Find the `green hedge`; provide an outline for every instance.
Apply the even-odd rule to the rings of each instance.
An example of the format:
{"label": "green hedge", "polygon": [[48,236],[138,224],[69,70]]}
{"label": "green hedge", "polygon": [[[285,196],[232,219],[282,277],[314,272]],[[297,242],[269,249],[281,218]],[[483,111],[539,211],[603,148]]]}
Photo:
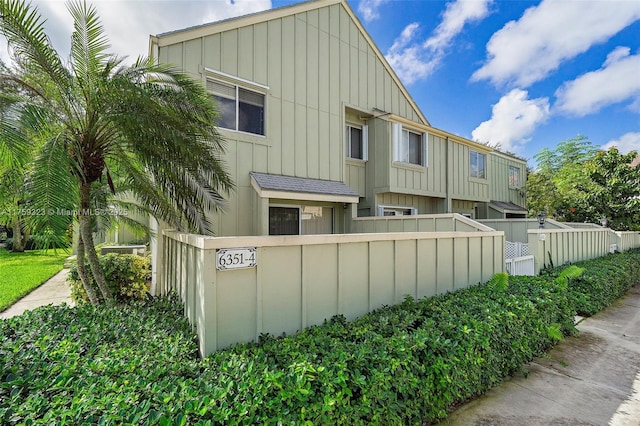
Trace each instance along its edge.
{"label": "green hedge", "polygon": [[[451,408],[482,393],[554,344],[563,335],[574,333],[573,317],[578,305],[606,297],[607,303],[639,280],[640,251],[582,263],[583,275],[568,282],[558,279],[559,269],[538,277],[495,278],[490,283],[424,300],[407,299],[400,305],[383,308],[350,322],[339,316],[294,336],[275,338],[263,335],[260,343],[239,345],[213,354],[204,360],[198,359],[196,339],[182,316],[183,309],[174,297],[119,306],[113,310],[84,304],[76,308],[46,307],[0,323],[0,424],[78,424],[82,423],[129,424],[256,424],[260,423],[333,424],[424,424],[444,418]],[[612,281],[618,289],[610,290]]]}
{"label": "green hedge", "polygon": [[[130,254],[109,253],[99,257],[99,262],[104,272],[108,287],[118,302],[125,302],[138,299],[139,300],[145,298],[150,287],[151,279],[151,260],[150,256],[141,256]],[[81,301],[86,302],[89,300],[77,270],[77,262],[70,269],[67,279],[67,283],[71,286],[71,296],[73,300],[77,302]],[[92,285],[96,286],[92,275],[90,278]],[[87,262],[86,269],[91,269]]]}

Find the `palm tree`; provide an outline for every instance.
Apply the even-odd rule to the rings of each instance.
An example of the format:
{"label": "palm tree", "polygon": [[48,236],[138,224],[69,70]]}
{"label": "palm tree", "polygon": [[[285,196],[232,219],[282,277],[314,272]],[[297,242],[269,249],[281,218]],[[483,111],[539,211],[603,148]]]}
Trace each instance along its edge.
{"label": "palm tree", "polygon": [[[203,233],[212,231],[207,213],[220,207],[233,184],[220,158],[224,142],[214,126],[217,115],[211,99],[202,85],[179,70],[169,66],[156,64],[149,58],[138,58],[133,65],[126,65],[123,59],[107,52],[109,45],[94,7],[78,0],[67,4],[74,22],[70,58],[66,62],[51,45],[43,27],[44,20],[34,7],[22,0],[0,0],[0,33],[7,38],[14,63],[10,71],[0,75],[0,82],[10,82],[19,87],[19,99],[1,105],[10,104],[19,125],[3,124],[0,128],[0,155],[27,145],[36,150],[29,179],[34,210],[47,213],[31,217],[37,226],[57,230],[69,224],[59,206],[75,206],[79,226],[78,271],[91,302],[97,302],[100,298],[110,304],[114,300],[99,264],[92,235],[93,194],[100,185],[107,185],[113,194],[119,191],[114,182],[120,182],[151,214],[179,229]],[[89,286],[88,274],[92,274],[98,287],[97,291]]]}

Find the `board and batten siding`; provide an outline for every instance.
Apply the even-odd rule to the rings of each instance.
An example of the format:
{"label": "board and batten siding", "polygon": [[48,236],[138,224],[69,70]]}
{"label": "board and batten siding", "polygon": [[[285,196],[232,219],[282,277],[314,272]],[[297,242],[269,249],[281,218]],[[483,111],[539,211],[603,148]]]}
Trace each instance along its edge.
{"label": "board and batten siding", "polygon": [[[489,191],[490,200],[508,201],[522,207],[526,205],[525,194],[525,188],[527,176],[526,163],[525,161],[512,158],[506,156],[498,153],[493,152],[488,155]],[[509,181],[509,167],[514,167],[520,170],[520,187],[511,187]]]}
{"label": "board and batten siding", "polygon": [[[250,211],[255,207],[251,203],[249,171],[347,182],[362,177],[362,170],[345,167],[344,139],[345,107],[370,112],[377,108],[423,124],[419,112],[414,108],[349,13],[340,3],[217,32],[213,25],[210,34],[168,45],[159,44],[158,62],[175,64],[202,81],[219,76],[212,70],[266,87],[265,137],[220,129],[228,149],[224,159],[238,188],[228,201],[227,213],[219,220],[217,235],[247,235],[252,227]],[[358,181],[352,185],[360,193],[364,182]]]}
{"label": "board and batten siding", "polygon": [[488,152],[472,148],[467,145],[448,140],[449,148],[448,162],[450,184],[449,189],[451,198],[455,199],[479,201],[480,202],[489,201],[489,179],[490,167],[487,157],[486,166],[486,179],[471,177],[470,154],[472,150],[488,156]]}

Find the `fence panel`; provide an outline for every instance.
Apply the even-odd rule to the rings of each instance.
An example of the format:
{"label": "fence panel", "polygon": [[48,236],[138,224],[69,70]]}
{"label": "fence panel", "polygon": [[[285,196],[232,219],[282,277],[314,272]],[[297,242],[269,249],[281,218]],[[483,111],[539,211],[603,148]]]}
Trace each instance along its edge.
{"label": "fence panel", "polygon": [[416,215],[406,216],[383,216],[363,217],[353,218],[351,224],[350,233],[379,233],[402,232],[462,232],[493,231],[493,229],[476,221],[467,218],[459,214],[450,214]]}
{"label": "fence panel", "polygon": [[534,256],[523,256],[521,257],[509,258],[505,259],[506,266],[506,270],[510,275],[517,276],[535,276],[535,260]]}
{"label": "fence panel", "polygon": [[[197,329],[201,353],[205,355],[238,342],[257,340],[261,333],[290,334],[339,314],[351,319],[383,306],[400,303],[407,294],[417,298],[435,295],[487,281],[495,274],[504,270],[504,238],[502,232],[460,232],[361,234],[266,237],[227,237],[219,238],[191,235],[165,231],[163,281],[159,287],[164,292],[175,290],[185,303],[185,314]],[[247,247],[256,248],[257,264],[253,267],[223,270],[216,269],[216,250]]]}
{"label": "fence panel", "polygon": [[609,230],[604,228],[597,229],[540,229],[528,231],[528,237],[530,254],[535,257],[535,273],[538,274],[543,268],[551,265],[556,266],[604,256],[609,253],[610,243]]}

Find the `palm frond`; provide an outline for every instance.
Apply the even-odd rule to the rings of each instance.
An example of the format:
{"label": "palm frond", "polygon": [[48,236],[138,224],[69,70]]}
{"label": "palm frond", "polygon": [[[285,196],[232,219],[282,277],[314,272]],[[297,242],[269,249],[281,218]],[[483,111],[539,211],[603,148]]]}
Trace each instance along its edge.
{"label": "palm frond", "polygon": [[68,3],[67,7],[73,18],[74,24],[74,30],[72,34],[71,51],[72,64],[75,76],[84,94],[85,99],[89,99],[93,94],[97,82],[96,79],[99,75],[103,64],[110,55],[106,51],[110,46],[105,34],[94,6],[88,6],[85,1],[76,1]]}
{"label": "palm frond", "polygon": [[22,169],[28,161],[32,147],[31,140],[22,130],[20,124],[20,106],[19,101],[15,100],[10,101],[7,97],[1,97],[3,98],[0,102],[0,164],[12,169]]}
{"label": "palm frond", "polygon": [[33,72],[45,74],[63,88],[69,88],[69,74],[59,56],[51,44],[49,39],[44,30],[44,20],[40,15],[37,8],[23,0],[0,0],[0,33],[6,37],[9,43],[11,53],[17,64],[21,64]]}
{"label": "palm frond", "polygon": [[34,233],[61,236],[65,234],[76,213],[77,206],[79,205],[77,184],[68,171],[68,156],[63,144],[54,138],[45,142],[39,150],[27,175],[27,190],[30,200],[30,207],[33,214],[28,217],[27,223]]}

